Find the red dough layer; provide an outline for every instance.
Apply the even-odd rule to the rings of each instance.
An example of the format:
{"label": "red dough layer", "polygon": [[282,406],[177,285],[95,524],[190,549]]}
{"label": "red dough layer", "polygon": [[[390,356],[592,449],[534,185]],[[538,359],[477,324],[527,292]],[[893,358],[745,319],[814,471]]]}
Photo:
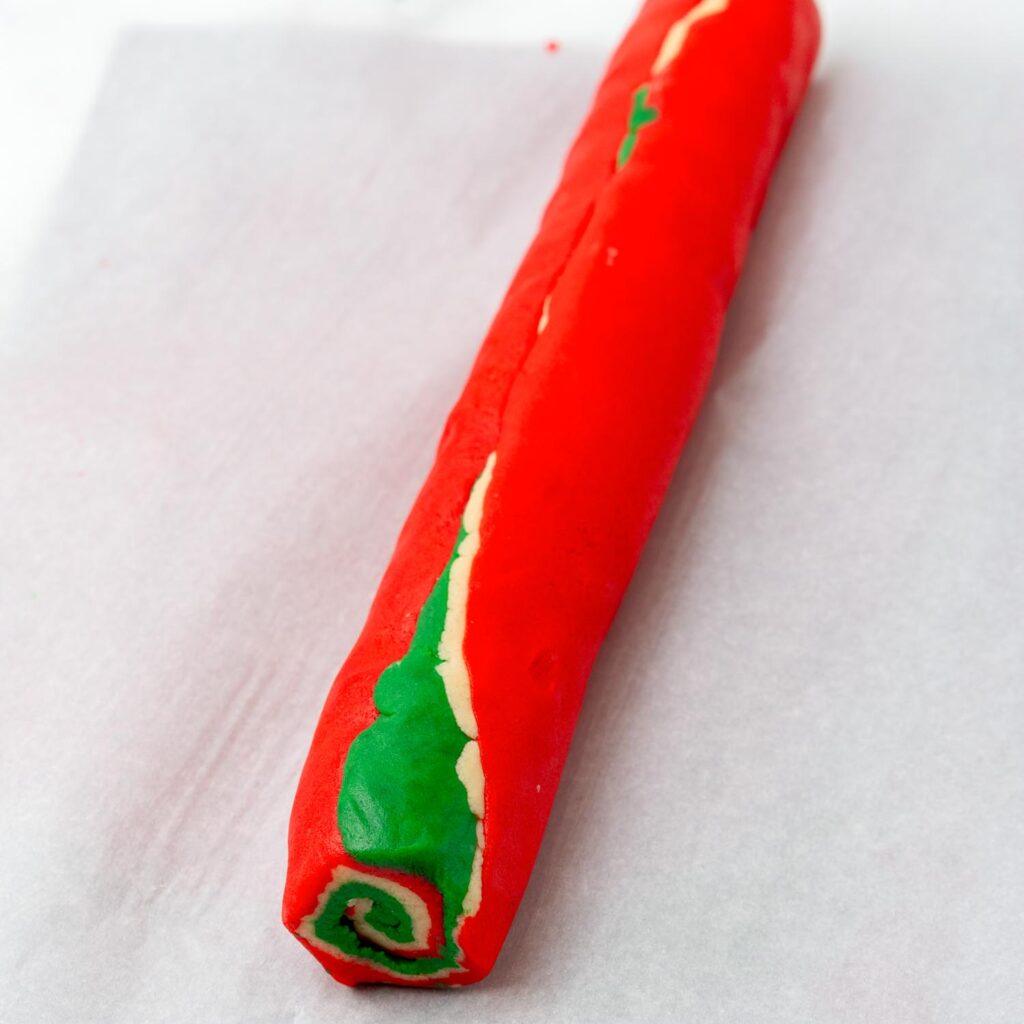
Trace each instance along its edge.
{"label": "red dough layer", "polygon": [[[337,803],[345,757],[352,740],[374,720],[373,689],[382,670],[406,654],[421,606],[449,559],[469,492],[491,451],[498,452],[470,582],[465,644],[485,782],[484,852],[481,908],[460,929],[466,971],[444,979],[449,985],[479,981],[492,967],[527,883],[550,810],[592,664],[629,581],[708,383],[726,310],[772,170],[809,80],[820,34],[813,0],[732,0],[725,11],[695,23],[682,55],[652,85],[649,100],[660,116],[642,128],[632,157],[618,173],[615,164],[636,89],[652,79],[651,68],[669,28],[696,4],[691,0],[650,0],[613,59],[538,231],[489,332],[440,442],[437,459],[406,522],[360,638],[328,695],[299,784],[291,821],[284,921],[292,932],[313,909],[339,863],[359,864],[344,852],[337,822]],[[340,982],[397,981],[372,967],[331,956],[304,944]],[[409,886],[437,905],[430,883],[377,869]],[[538,336],[542,305],[550,293],[549,324]],[[429,979],[408,978],[398,983],[433,984]]]}

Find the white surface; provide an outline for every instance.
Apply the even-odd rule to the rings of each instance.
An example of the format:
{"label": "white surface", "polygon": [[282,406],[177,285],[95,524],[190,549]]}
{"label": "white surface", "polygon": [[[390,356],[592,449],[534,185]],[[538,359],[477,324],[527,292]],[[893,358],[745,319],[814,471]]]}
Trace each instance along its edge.
{"label": "white surface", "polygon": [[[0,340],[0,893],[0,1021],[20,1022],[696,1021],[1017,1024],[1024,1016],[1024,698],[1022,694],[1024,343],[1024,200],[1020,188],[1023,23],[1010,5],[826,4],[827,55],[770,197],[730,319],[714,386],[633,586],[596,669],[556,811],[522,911],[491,980],[462,994],[352,991],[333,985],[277,923],[289,800],[321,701],[354,636],[480,336],[526,243],[628,4],[448,2],[382,5],[263,4],[242,23],[239,4],[175,5],[174,27],[160,5],[60,4],[4,5],[6,165],[0,208],[10,225],[2,280],[11,302]],[[40,96],[41,66],[64,70]],[[549,34],[569,43],[554,57],[541,48]],[[87,82],[102,66],[95,106]]]}

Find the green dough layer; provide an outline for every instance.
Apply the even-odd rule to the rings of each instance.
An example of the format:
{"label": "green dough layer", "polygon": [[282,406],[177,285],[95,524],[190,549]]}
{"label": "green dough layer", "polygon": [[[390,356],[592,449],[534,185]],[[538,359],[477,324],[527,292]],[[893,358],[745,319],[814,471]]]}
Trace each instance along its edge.
{"label": "green dough layer", "polygon": [[[379,717],[352,743],[345,763],[338,805],[338,822],[346,851],[364,865],[401,871],[431,880],[442,896],[444,939],[440,958],[411,959],[380,949],[360,937],[344,914],[350,900],[368,894],[351,892],[349,884],[338,888],[313,926],[318,937],[354,955],[374,960],[404,974],[422,974],[457,965],[458,947],[453,936],[470,882],[477,843],[477,819],[470,808],[466,788],[456,773],[456,764],[469,738],[458,727],[437,668],[440,662],[438,650],[447,612],[450,570],[466,531],[460,529],[453,553],[421,611],[409,652],[381,674],[373,694]],[[379,901],[366,921],[395,941],[405,942],[411,937],[411,925],[402,906],[379,889],[371,896]]]}

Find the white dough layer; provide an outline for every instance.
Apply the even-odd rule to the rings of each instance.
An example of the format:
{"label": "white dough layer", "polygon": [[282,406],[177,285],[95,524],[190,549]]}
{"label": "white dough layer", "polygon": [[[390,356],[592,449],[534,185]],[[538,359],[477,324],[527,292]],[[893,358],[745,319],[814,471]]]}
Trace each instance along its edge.
{"label": "white dough layer", "polygon": [[491,479],[496,456],[493,452],[488,456],[484,469],[472,488],[463,516],[462,526],[465,533],[450,568],[445,621],[438,649],[439,661],[437,671],[443,680],[447,698],[459,727],[471,740],[477,737],[477,725],[472,708],[469,675],[463,652],[470,573],[480,545],[479,531],[485,495]]}
{"label": "white dough layer", "polygon": [[544,331],[549,322],[551,296],[550,294],[544,299],[537,329],[538,336]]}
{"label": "white dough layer", "polygon": [[475,915],[479,908],[481,902],[482,888],[482,869],[484,840],[482,820],[478,820],[476,829],[477,837],[477,844],[472,867],[470,880],[463,903],[459,924],[467,917]]}
{"label": "white dough layer", "polygon": [[456,764],[456,773],[466,789],[470,809],[477,818],[482,818],[484,811],[484,781],[478,741],[472,740],[467,742]]}
{"label": "white dough layer", "polygon": [[672,25],[665,37],[660,51],[651,69],[652,75],[657,75],[664,71],[680,54],[693,24],[700,20],[724,12],[729,5],[729,0],[703,0]]}
{"label": "white dough layer", "polygon": [[474,915],[479,908],[481,899],[481,878],[484,842],[483,818],[484,812],[484,779],[477,736],[477,724],[472,708],[469,673],[463,649],[470,575],[473,560],[480,547],[480,525],[482,520],[484,499],[492,477],[496,455],[493,451],[488,457],[483,470],[472,488],[462,519],[464,535],[450,569],[445,621],[438,649],[440,663],[436,669],[444,682],[446,695],[459,728],[469,737],[456,763],[455,771],[466,790],[469,808],[477,819],[476,834],[477,842],[469,881],[456,931],[466,917]]}

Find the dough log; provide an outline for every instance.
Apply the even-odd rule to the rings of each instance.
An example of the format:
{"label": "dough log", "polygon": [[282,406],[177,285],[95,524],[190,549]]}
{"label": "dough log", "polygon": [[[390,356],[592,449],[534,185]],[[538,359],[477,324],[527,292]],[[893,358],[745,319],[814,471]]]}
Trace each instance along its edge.
{"label": "dough log", "polygon": [[523,895],[550,811],[592,664],[632,574],[707,386],[725,313],[771,174],[806,89],[818,46],[819,20],[812,0],[649,0],[613,58],[533,241],[505,297],[441,437],[435,462],[403,528],[363,630],[327,698],[300,781],[292,814],[283,916],[286,925],[338,981],[461,986],[490,971]]}

